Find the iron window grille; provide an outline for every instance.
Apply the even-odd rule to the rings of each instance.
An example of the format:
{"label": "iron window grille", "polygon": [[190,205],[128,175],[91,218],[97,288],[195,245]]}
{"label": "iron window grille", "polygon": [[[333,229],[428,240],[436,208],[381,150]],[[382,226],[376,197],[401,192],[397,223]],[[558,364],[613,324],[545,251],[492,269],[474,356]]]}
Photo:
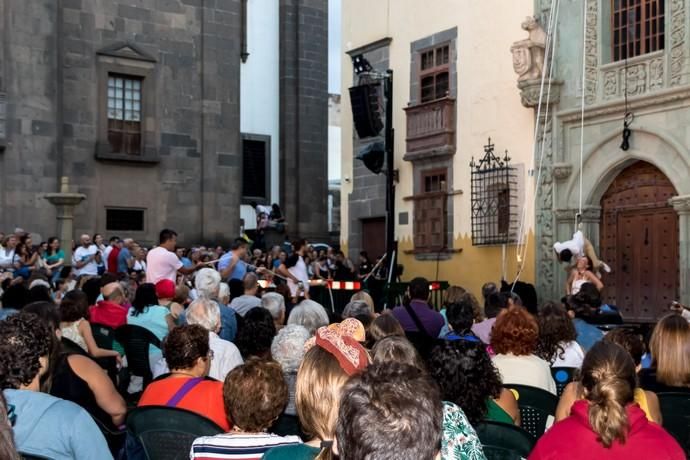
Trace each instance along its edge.
{"label": "iron window grille", "polygon": [[494,245],[512,243],[517,240],[518,208],[518,179],[516,169],[510,165],[510,159],[507,150],[503,158],[496,156],[493,145],[489,137],[488,144],[484,146],[484,155],[479,161],[471,160],[471,220],[473,245]]}

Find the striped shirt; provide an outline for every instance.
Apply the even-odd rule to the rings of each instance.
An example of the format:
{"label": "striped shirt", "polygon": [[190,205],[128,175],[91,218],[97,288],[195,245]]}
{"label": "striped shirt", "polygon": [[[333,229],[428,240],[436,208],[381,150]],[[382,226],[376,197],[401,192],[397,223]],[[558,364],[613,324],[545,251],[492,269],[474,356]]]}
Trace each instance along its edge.
{"label": "striped shirt", "polygon": [[274,447],[298,444],[302,442],[298,436],[287,436],[283,437],[274,434],[266,433],[249,434],[245,433],[226,433],[221,435],[201,437],[196,439],[193,443],[190,453],[190,460],[210,460],[221,459],[244,460],[258,460],[262,458],[265,452]]}

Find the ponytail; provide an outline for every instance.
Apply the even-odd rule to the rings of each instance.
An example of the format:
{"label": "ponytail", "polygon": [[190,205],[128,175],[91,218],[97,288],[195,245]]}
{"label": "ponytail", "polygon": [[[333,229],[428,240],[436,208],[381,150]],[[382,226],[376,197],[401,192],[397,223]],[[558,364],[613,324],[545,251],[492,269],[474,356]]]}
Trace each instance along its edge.
{"label": "ponytail", "polygon": [[630,427],[626,409],[627,405],[633,401],[636,383],[635,368],[632,358],[626,350],[615,344],[609,342],[601,341],[594,346],[585,357],[582,368],[582,383],[585,390],[585,396],[589,403],[588,417],[591,428],[598,436],[598,440],[604,447],[609,448],[617,440],[621,443],[625,443]]}

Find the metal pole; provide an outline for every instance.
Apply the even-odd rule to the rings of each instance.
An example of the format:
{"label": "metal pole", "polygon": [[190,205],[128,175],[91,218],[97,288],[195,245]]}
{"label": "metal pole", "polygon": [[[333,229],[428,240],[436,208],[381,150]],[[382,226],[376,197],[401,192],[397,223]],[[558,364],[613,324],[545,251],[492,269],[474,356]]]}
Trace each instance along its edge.
{"label": "metal pole", "polygon": [[386,98],[385,133],[386,171],[386,253],[389,264],[395,264],[393,253],[395,246],[394,242],[395,234],[395,197],[394,172],[394,140],[393,117],[393,70],[388,69],[384,85],[384,97]]}

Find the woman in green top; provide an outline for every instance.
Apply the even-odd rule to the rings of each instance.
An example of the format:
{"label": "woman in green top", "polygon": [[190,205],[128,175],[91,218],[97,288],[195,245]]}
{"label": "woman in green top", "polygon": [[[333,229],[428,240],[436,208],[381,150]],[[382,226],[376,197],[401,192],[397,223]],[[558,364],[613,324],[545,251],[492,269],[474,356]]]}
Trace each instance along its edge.
{"label": "woman in green top", "polygon": [[496,421],[508,423],[520,424],[519,410],[516,399],[508,389],[503,388],[500,374],[493,364],[483,344],[465,341],[444,341],[433,349],[429,365],[430,372],[441,388],[443,400],[457,404],[464,412],[471,425],[476,426],[484,420]]}
{"label": "woman in green top", "polygon": [[60,249],[60,240],[56,237],[51,237],[48,241],[48,249],[42,256],[44,262],[44,266],[51,277],[51,281],[55,284],[59,277],[61,269],[64,264],[64,253],[62,249]]}

